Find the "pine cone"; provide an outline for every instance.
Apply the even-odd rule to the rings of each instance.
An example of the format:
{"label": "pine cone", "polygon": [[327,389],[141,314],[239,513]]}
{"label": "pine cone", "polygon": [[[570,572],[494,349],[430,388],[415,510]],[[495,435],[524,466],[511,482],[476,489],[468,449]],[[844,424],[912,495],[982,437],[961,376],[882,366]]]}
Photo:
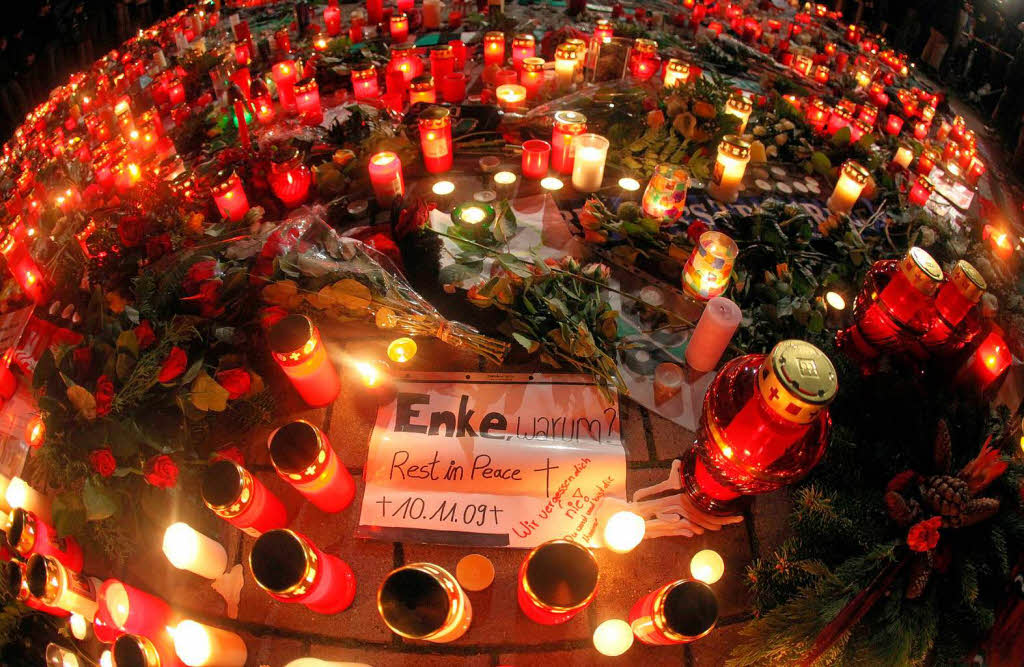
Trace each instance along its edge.
{"label": "pine cone", "polygon": [[970,526],[990,518],[996,514],[1000,508],[1000,500],[992,498],[978,498],[972,500],[966,504],[963,515],[961,518],[961,526]]}
{"label": "pine cone", "polygon": [[893,521],[902,526],[910,525],[920,510],[919,504],[914,500],[908,501],[895,491],[890,491],[885,494],[884,499],[888,515]]}
{"label": "pine cone", "polygon": [[921,596],[924,592],[931,575],[933,567],[933,555],[931,550],[926,552],[917,554],[910,562],[909,572],[909,576],[905,593],[905,597],[909,599],[915,599]]}
{"label": "pine cone", "polygon": [[960,478],[946,475],[937,475],[926,478],[919,487],[920,494],[926,506],[944,518],[944,525],[955,527],[961,526],[961,517],[969,500],[968,484]]}

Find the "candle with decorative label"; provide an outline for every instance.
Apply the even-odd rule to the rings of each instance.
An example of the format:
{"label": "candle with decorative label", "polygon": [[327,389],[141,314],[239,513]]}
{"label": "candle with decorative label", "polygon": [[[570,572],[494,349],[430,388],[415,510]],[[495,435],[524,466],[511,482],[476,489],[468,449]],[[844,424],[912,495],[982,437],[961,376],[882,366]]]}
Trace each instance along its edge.
{"label": "candle with decorative label", "polygon": [[454,50],[452,46],[448,45],[440,45],[432,48],[429,53],[431,73],[435,80],[441,80],[446,75],[454,72],[456,63]]}
{"label": "candle with decorative label", "polygon": [[567,622],[584,610],[596,596],[599,577],[597,562],[590,550],[585,546],[574,541],[560,539],[549,541],[539,545],[529,552],[518,571],[517,582],[517,599],[520,608],[528,618],[540,624],[551,625]]}
{"label": "candle with decorative label", "polygon": [[655,645],[675,645],[693,642],[709,634],[718,621],[718,601],[710,587],[703,582],[689,579],[681,579],[665,585],[637,601],[632,608],[628,617],[634,636],[643,643]]}
{"label": "candle with decorative label", "polygon": [[319,125],[323,120],[323,113],[320,98],[318,85],[314,77],[309,77],[296,83],[294,89],[296,101],[296,109],[304,125]]}
{"label": "candle with decorative label", "polygon": [[522,62],[520,68],[520,82],[526,90],[526,99],[533,99],[537,97],[545,81],[545,75],[544,71],[545,65],[543,58],[533,57],[527,57]]}
{"label": "candle with decorative label", "polygon": [[568,43],[563,43],[556,46],[555,55],[555,75],[558,88],[563,90],[570,87],[574,82],[577,65],[577,60],[580,56],[576,46]]}
{"label": "candle with decorative label", "polygon": [[646,215],[661,220],[663,225],[680,218],[685,208],[690,173],[686,167],[663,162],[657,166],[645,190],[642,201],[643,210]]}
{"label": "candle with decorative label", "polygon": [[940,158],[939,152],[933,148],[929,147],[924,149],[918,158],[916,168],[916,172],[920,175],[929,175]]}
{"label": "candle with decorative label", "polygon": [[513,68],[517,70],[521,69],[522,64],[525,58],[531,58],[536,56],[536,46],[535,37],[531,34],[516,34],[512,40],[512,60]]}
{"label": "candle with decorative label", "polygon": [[856,161],[848,160],[841,165],[839,178],[833,191],[827,202],[828,208],[835,213],[849,213],[853,207],[870,177],[870,172]]}
{"label": "candle with decorative label", "polygon": [[806,111],[806,118],[808,123],[814,131],[821,133],[825,128],[830,118],[831,112],[826,103],[822,99],[816,98],[807,104]]}
{"label": "candle with decorative label", "polygon": [[718,146],[717,157],[707,188],[708,194],[717,201],[728,203],[736,201],[747,165],[750,159],[750,144],[738,136],[734,135],[726,135]]}
{"label": "candle with decorative label", "polygon": [[335,614],[350,606],[355,596],[356,586],[354,575],[349,565],[336,556],[323,552],[304,536],[291,530],[279,529],[262,534],[254,544],[249,557],[250,569],[255,582],[274,599],[282,602],[303,604],[312,611],[322,614]]}
{"label": "candle with decorative label", "polygon": [[143,635],[154,635],[165,629],[171,621],[172,610],[166,601],[115,579],[108,579],[99,587],[97,616],[109,620],[110,625],[118,631],[123,633]]}
{"label": "candle with decorative label", "polygon": [[[929,329],[921,338],[921,343],[932,353],[948,354],[961,348],[965,340],[960,334],[959,328],[971,310],[980,300],[987,288],[987,283],[974,266],[964,260],[958,260],[949,278],[939,290],[934,301],[936,316],[931,322]],[[957,332],[956,341],[953,332]]]}
{"label": "candle with decorative label", "polygon": [[612,22],[607,19],[599,19],[595,22],[595,26],[593,34],[594,41],[599,44],[610,42],[614,35],[614,28]]}
{"label": "candle with decorative label", "polygon": [[739,119],[739,124],[735,132],[737,134],[743,134],[746,128],[748,120],[753,110],[753,104],[741,92],[730,97],[726,102],[724,108],[725,113]]}
{"label": "candle with decorative label", "polygon": [[322,431],[306,420],[297,420],[275,430],[268,438],[268,446],[271,462],[280,477],[286,481],[322,511],[333,513],[338,512],[349,506],[355,494],[355,484],[347,468],[343,465]]}
{"label": "candle with decorative label", "polygon": [[830,136],[834,136],[840,130],[845,127],[849,127],[854,121],[852,113],[846,109],[838,106],[832,110],[828,120],[826,131]]}
{"label": "candle with decorative label", "polygon": [[459,583],[450,573],[439,566],[427,563],[413,563],[394,570],[386,576],[377,592],[377,607],[383,621],[397,635],[410,639],[435,643],[449,643],[464,635],[472,622],[472,605]]}
{"label": "candle with decorative label", "polygon": [[870,126],[874,124],[877,119],[878,108],[870,104],[861,104],[858,115],[858,119]]}
{"label": "candle with decorative label", "polygon": [[672,88],[678,85],[689,83],[693,79],[692,67],[690,64],[675,58],[671,58],[667,63],[665,67],[663,84],[665,88]]}
{"label": "candle with decorative label", "polygon": [[172,524],[165,530],[162,547],[165,555],[170,563],[176,568],[190,571],[206,579],[217,579],[227,570],[227,553],[221,544],[197,531],[187,524],[180,522]]}
{"label": "candle with decorative label", "polygon": [[249,535],[256,536],[273,529],[286,527],[287,515],[282,502],[247,470],[233,461],[222,459],[210,464],[203,475],[201,491],[204,502],[211,511]]}
{"label": "candle with decorative label", "polygon": [[198,623],[191,620],[184,620],[177,625],[171,633],[177,657],[188,667],[244,667],[248,656],[246,644],[239,635],[222,629]]}
{"label": "candle with decorative label", "polygon": [[328,356],[318,330],[307,316],[294,314],[287,316],[275,323],[268,331],[268,341],[274,358],[293,386],[307,404],[313,407],[320,407],[333,402],[340,390],[340,379]]}
{"label": "candle with decorative label", "polygon": [[451,129],[451,117],[448,109],[435,106],[429,108],[419,115],[418,121],[424,165],[427,171],[431,173],[442,173],[450,170],[453,163],[453,149]]}
{"label": "candle with decorative label", "polygon": [[409,33],[409,21],[408,16],[404,13],[396,13],[391,16],[389,24],[391,40],[396,43],[401,43],[408,39]]}
{"label": "candle with decorative label", "polygon": [[376,199],[381,206],[390,206],[395,198],[404,196],[405,190],[401,161],[395,152],[385,151],[376,154],[369,160],[369,175]]}
{"label": "candle with decorative label", "polygon": [[936,188],[926,176],[917,176],[908,193],[908,200],[911,205],[924,206]]}
{"label": "candle with decorative label", "polygon": [[238,222],[242,220],[249,209],[249,204],[240,180],[234,171],[221,171],[211,189],[211,193],[218,210],[222,217],[234,222]]}
{"label": "candle with decorative label", "polygon": [[413,78],[409,85],[409,102],[410,106],[420,102],[431,104],[436,104],[436,92],[434,78],[428,74],[424,74]]}
{"label": "candle with decorative label", "polygon": [[351,74],[354,96],[356,100],[375,100],[380,94],[376,68],[371,64],[367,63],[360,66],[356,66],[352,68]]}
{"label": "candle with decorative label", "polygon": [[503,32],[493,31],[485,33],[483,40],[484,62],[485,66],[495,65],[500,67],[504,63],[505,57],[505,36]]}
{"label": "candle with decorative label", "polygon": [[642,38],[638,38],[634,42],[629,61],[630,74],[635,78],[641,81],[646,81],[654,76],[660,66],[660,59],[657,54],[658,45],[656,41]]}
{"label": "candle with decorative label", "polygon": [[686,292],[700,300],[707,300],[724,293],[731,275],[733,264],[738,253],[738,247],[734,240],[719,231],[706,231],[701,235],[682,272],[682,283]]}
{"label": "candle with decorative label", "polygon": [[585,133],[573,137],[573,158],[572,181],[573,186],[577,191],[585,193],[595,192],[600,189],[603,182],[605,164],[610,143],[607,138],[593,133]]}
{"label": "candle with decorative label", "polygon": [[26,562],[25,577],[30,593],[45,605],[61,609],[90,619],[94,617],[98,607],[97,598],[99,588],[102,582],[96,578],[84,576],[69,568],[53,557],[34,554]]}

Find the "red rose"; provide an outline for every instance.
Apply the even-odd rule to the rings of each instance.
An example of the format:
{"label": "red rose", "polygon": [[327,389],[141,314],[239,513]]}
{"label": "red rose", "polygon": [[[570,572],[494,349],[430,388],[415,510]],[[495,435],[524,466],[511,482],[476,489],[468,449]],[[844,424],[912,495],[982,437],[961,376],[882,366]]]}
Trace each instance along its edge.
{"label": "red rose", "polygon": [[191,297],[187,297],[182,300],[189,301],[196,301],[199,303],[200,313],[203,317],[216,317],[224,312],[224,307],[219,304],[219,296],[222,280],[208,280],[202,283],[199,287],[198,293]]}
{"label": "red rose", "polygon": [[114,393],[114,387],[113,383],[109,377],[105,375],[101,375],[97,380],[95,394],[97,415],[104,416],[110,412]]}
{"label": "red rose", "polygon": [[117,231],[122,244],[126,247],[134,247],[143,241],[145,234],[145,221],[142,217],[131,216],[121,219],[118,225]]}
{"label": "red rose", "polygon": [[241,466],[245,465],[244,455],[239,447],[235,445],[229,445],[216,450],[211,456],[211,461],[226,460],[234,462]]}
{"label": "red rose", "polygon": [[920,552],[927,552],[934,548],[939,543],[939,529],[942,524],[942,517],[932,517],[934,518],[919,522],[909,529],[907,540],[908,545],[912,550]]}
{"label": "red rose", "polygon": [[88,376],[91,368],[93,359],[92,348],[88,347],[81,347],[75,349],[72,353],[72,358],[76,372],[79,377],[83,377]]}
{"label": "red rose", "polygon": [[265,330],[267,330],[290,313],[280,306],[270,306],[263,309],[260,314],[260,321],[261,327]]}
{"label": "red rose", "polygon": [[206,260],[192,264],[187,271],[184,281],[185,285],[190,291],[205,281],[212,279],[215,276],[217,268],[217,262],[213,260]]}
{"label": "red rose", "polygon": [[149,320],[143,320],[134,330],[138,344],[140,349],[146,349],[156,342],[156,337]]}
{"label": "red rose", "polygon": [[229,392],[229,399],[236,399],[248,393],[251,385],[251,378],[248,372],[243,369],[227,369],[216,373],[216,381]]}
{"label": "red rose", "polygon": [[117,467],[117,462],[110,448],[102,448],[91,451],[88,456],[88,460],[93,470],[102,477],[107,478],[111,476],[115,471]]}
{"label": "red rose", "polygon": [[708,225],[700,221],[694,221],[687,227],[687,235],[692,244],[696,245],[699,241],[701,235],[709,229]]}
{"label": "red rose", "polygon": [[150,237],[146,243],[146,250],[148,258],[155,261],[172,251],[172,242],[169,234],[165,233],[160,235]]}
{"label": "red rose", "polygon": [[144,477],[149,484],[158,488],[170,488],[175,486],[178,474],[178,467],[168,455],[161,454],[149,459],[144,466]]}
{"label": "red rose", "polygon": [[167,358],[164,362],[157,380],[162,383],[169,383],[183,373],[188,362],[187,355],[181,348],[175,346],[171,350]]}

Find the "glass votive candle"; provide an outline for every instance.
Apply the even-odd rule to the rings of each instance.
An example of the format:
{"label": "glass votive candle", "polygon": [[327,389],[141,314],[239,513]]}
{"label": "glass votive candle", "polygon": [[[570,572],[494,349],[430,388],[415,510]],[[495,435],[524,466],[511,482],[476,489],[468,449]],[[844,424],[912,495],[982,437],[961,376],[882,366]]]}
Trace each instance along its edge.
{"label": "glass votive candle", "polygon": [[662,163],[657,166],[644,192],[642,203],[644,213],[649,216],[667,222],[674,221],[681,216],[685,208],[689,177],[689,170],[685,167],[668,163]]}
{"label": "glass votive candle", "polygon": [[512,40],[512,63],[514,69],[519,70],[522,66],[524,59],[535,56],[536,46],[535,37],[531,34],[516,34]]}
{"label": "glass votive candle", "polygon": [[495,95],[502,110],[509,111],[524,108],[527,92],[524,86],[512,83],[500,85],[496,88]]}
{"label": "glass votive candle", "polygon": [[568,43],[562,43],[557,46],[555,52],[555,75],[558,88],[563,90],[570,87],[574,81],[577,65],[577,60],[580,56],[576,46]]}
{"label": "glass votive candle", "polygon": [[708,194],[717,201],[728,203],[734,202],[738,197],[746,167],[750,158],[750,144],[736,135],[726,135],[718,147],[717,159],[711,175],[711,179],[707,187]]}
{"label": "glass votive candle", "polygon": [[453,148],[450,111],[446,108],[434,106],[427,109],[419,115],[417,122],[420,134],[421,149],[425,167],[429,173],[442,173],[451,169],[453,162]]}
{"label": "glass votive candle", "polygon": [[441,79],[441,85],[442,97],[446,103],[455,104],[460,104],[465,100],[466,94],[467,77],[464,72],[459,71],[447,74]]}
{"label": "glass votive candle", "polygon": [[748,120],[753,110],[753,103],[741,94],[730,97],[726,102],[724,108],[725,113],[733,116],[739,119],[739,124],[736,130],[736,134],[743,134],[746,128]]}
{"label": "glass votive candle", "polygon": [[573,142],[574,137],[587,131],[587,117],[581,113],[573,111],[557,111],[554,115],[552,134],[552,152],[551,163],[555,170],[563,174],[572,174],[574,155]]}
{"label": "glass votive candle", "polygon": [[523,142],[522,167],[522,173],[525,178],[534,179],[541,179],[545,177],[548,171],[551,153],[551,146],[548,142],[534,139]]}
{"label": "glass votive candle", "polygon": [[513,198],[518,188],[518,179],[516,175],[509,171],[498,171],[492,178],[493,189],[496,193],[499,199],[506,200]]}
{"label": "glass votive candle", "polygon": [[454,50],[452,46],[446,44],[433,47],[430,51],[430,59],[431,73],[435,80],[441,80],[446,75],[454,72],[456,63]]}
{"label": "glass votive candle", "polygon": [[361,66],[353,67],[351,74],[354,96],[356,100],[372,100],[377,98],[380,94],[376,68],[371,64],[366,64]]}
{"label": "glass votive candle", "polygon": [[451,215],[452,221],[459,231],[471,240],[479,240],[485,238],[490,234],[490,230],[495,218],[495,210],[488,204],[475,202],[466,202],[455,207]]}
{"label": "glass votive candle", "polygon": [[238,222],[242,220],[249,209],[249,204],[240,180],[235,171],[220,173],[219,180],[211,187],[211,192],[218,210],[223,218],[226,218],[232,222]]}
{"label": "glass votive candle", "polygon": [[665,88],[672,88],[678,85],[689,83],[691,76],[691,65],[679,59],[671,58],[665,66],[663,84]]}
{"label": "glass votive candle", "polygon": [[268,180],[275,196],[288,208],[294,208],[305,202],[308,196],[312,177],[309,167],[304,164],[301,154],[295,149],[276,156],[272,159]]}
{"label": "glass votive candle", "polygon": [[936,188],[926,176],[918,176],[911,187],[908,196],[908,201],[913,205],[924,206]]}
{"label": "glass votive candle", "polygon": [[389,151],[384,151],[371,156],[368,167],[371,183],[377,200],[380,205],[386,207],[391,205],[395,198],[404,196],[405,188],[401,161],[396,153]]}
{"label": "glass votive candle", "polygon": [[396,13],[391,16],[389,24],[391,40],[396,43],[402,43],[409,37],[409,21],[408,16],[404,13]]}
{"label": "glass votive candle", "polygon": [[702,234],[683,270],[682,280],[685,291],[701,300],[708,300],[724,293],[730,279],[733,265],[738,252],[738,247],[734,240],[723,233],[715,231],[707,231]]}
{"label": "glass votive candle", "polygon": [[587,193],[595,192],[600,189],[603,182],[605,164],[610,143],[607,138],[593,133],[585,133],[574,137],[573,142],[574,159],[572,173],[572,184],[577,191]]}
{"label": "glass votive candle", "polygon": [[853,207],[870,177],[870,172],[856,161],[847,160],[840,169],[839,179],[827,203],[828,208],[835,213],[849,213]]}
{"label": "glass votive candle", "polygon": [[710,587],[703,582],[690,579],[680,579],[664,586],[642,598],[633,606],[628,617],[636,639],[648,644],[659,645],[669,645],[689,643],[707,635],[714,628],[718,618],[718,601]]}
{"label": "glass votive candle", "polygon": [[483,44],[484,60],[485,66],[495,65],[500,66],[504,63],[505,57],[505,36],[503,32],[495,31],[485,33],[483,40]]}
{"label": "glass votive candle", "polygon": [[472,620],[472,607],[468,598],[456,579],[447,571],[436,565],[425,563],[413,563],[394,570],[386,576],[378,590],[377,607],[382,619],[391,630],[402,637],[436,643],[448,643],[461,637],[468,629]]}
{"label": "glass votive candle", "polygon": [[532,99],[537,97],[544,83],[545,77],[544,70],[545,62],[542,58],[534,57],[528,57],[523,60],[520,69],[520,82],[526,90],[527,99]]}
{"label": "glass votive candle", "polygon": [[434,79],[431,75],[425,74],[414,78],[410,83],[409,88],[409,102],[410,106],[420,102],[431,104],[436,103],[436,91],[434,83]]}
{"label": "glass votive candle", "polygon": [[586,608],[596,596],[599,577],[598,565],[592,553],[587,547],[569,540],[560,539],[546,542],[536,547],[527,555],[518,571],[517,597],[520,608],[528,618],[540,624],[551,625],[567,622]]}

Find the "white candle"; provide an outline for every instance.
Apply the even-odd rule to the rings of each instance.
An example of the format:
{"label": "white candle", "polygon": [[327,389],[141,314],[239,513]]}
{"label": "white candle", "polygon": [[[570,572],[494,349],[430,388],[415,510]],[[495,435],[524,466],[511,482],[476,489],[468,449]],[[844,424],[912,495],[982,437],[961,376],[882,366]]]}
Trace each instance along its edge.
{"label": "white candle", "polygon": [[310,657],[295,659],[284,667],[370,667],[368,664],[362,663],[335,661],[328,661]]}
{"label": "white candle", "polygon": [[908,146],[899,145],[893,159],[894,163],[905,169],[908,168],[914,157],[913,152]]}
{"label": "white candle", "polygon": [[497,87],[495,91],[495,95],[502,110],[507,111],[523,105],[526,98],[527,92],[524,86],[517,84],[504,84]]}
{"label": "white candle", "polygon": [[574,45],[562,43],[556,48],[555,55],[555,71],[557,84],[560,89],[564,89],[570,87],[573,83],[577,67],[577,59],[580,55]]}
{"label": "white candle", "polygon": [[727,100],[724,109],[727,114],[735,116],[741,121],[736,131],[738,134],[743,134],[752,111],[753,107],[751,102],[741,95],[737,95]]}
{"label": "white candle", "polygon": [[693,556],[690,565],[691,575],[696,579],[710,585],[720,580],[724,573],[724,562],[721,556],[714,550],[706,549],[698,552]]}
{"label": "white candle", "polygon": [[243,667],[247,658],[247,647],[239,635],[222,629],[198,623],[191,620],[185,620],[178,624],[173,634],[175,652],[182,662],[190,667]]}
{"label": "white candle", "polygon": [[832,194],[827,201],[828,208],[835,213],[849,213],[860,195],[870,175],[866,169],[858,163],[852,160],[848,160],[841,166],[839,179]]}
{"label": "white candle", "polygon": [[719,145],[717,158],[707,190],[709,195],[720,202],[731,203],[737,199],[747,164],[750,158],[750,144],[735,135],[727,135]]}
{"label": "white candle", "polygon": [[654,377],[654,396],[656,404],[659,405],[672,398],[680,392],[682,388],[684,377],[682,370],[678,364],[671,362],[663,362],[656,367]]}
{"label": "white candle", "polygon": [[32,513],[46,523],[52,523],[52,505],[51,500],[31,487],[20,477],[15,477],[10,480],[5,493],[6,504],[12,509],[21,508]]}
{"label": "white candle", "polygon": [[627,553],[636,547],[643,539],[646,527],[644,519],[635,513],[628,511],[619,511],[609,517],[604,527],[604,544],[610,550],[617,553]]}
{"label": "white candle", "polygon": [[692,334],[685,353],[687,364],[696,371],[703,373],[713,370],[717,365],[740,323],[742,316],[740,308],[732,301],[724,297],[715,297],[709,300]]}
{"label": "white candle", "polygon": [[595,630],[593,637],[593,642],[596,650],[603,655],[611,657],[619,656],[626,652],[632,645],[634,640],[634,633],[629,623],[620,619],[611,619],[601,623]]}
{"label": "white candle", "polygon": [[187,570],[207,579],[215,579],[223,574],[227,568],[227,555],[223,546],[216,541],[196,531],[185,523],[178,522],[171,525],[166,529],[163,542],[163,551],[168,559],[176,568]]}
{"label": "white candle", "polygon": [[12,509],[6,499],[6,493],[11,480],[6,475],[0,474],[0,511],[8,512]]}
{"label": "white candle", "polygon": [[102,652],[99,658],[99,667],[113,667],[112,652],[108,649]]}
{"label": "white candle", "polygon": [[89,622],[85,617],[76,613],[72,613],[69,620],[69,625],[72,635],[79,640],[85,640],[88,634]]}
{"label": "white candle", "polygon": [[424,28],[429,29],[435,29],[439,28],[441,20],[441,4],[440,0],[423,0],[422,9],[422,23]]}
{"label": "white candle", "polygon": [[572,183],[576,190],[586,193],[595,192],[600,189],[603,181],[605,163],[610,142],[599,134],[585,133],[574,137],[573,142],[575,155],[572,173]]}

